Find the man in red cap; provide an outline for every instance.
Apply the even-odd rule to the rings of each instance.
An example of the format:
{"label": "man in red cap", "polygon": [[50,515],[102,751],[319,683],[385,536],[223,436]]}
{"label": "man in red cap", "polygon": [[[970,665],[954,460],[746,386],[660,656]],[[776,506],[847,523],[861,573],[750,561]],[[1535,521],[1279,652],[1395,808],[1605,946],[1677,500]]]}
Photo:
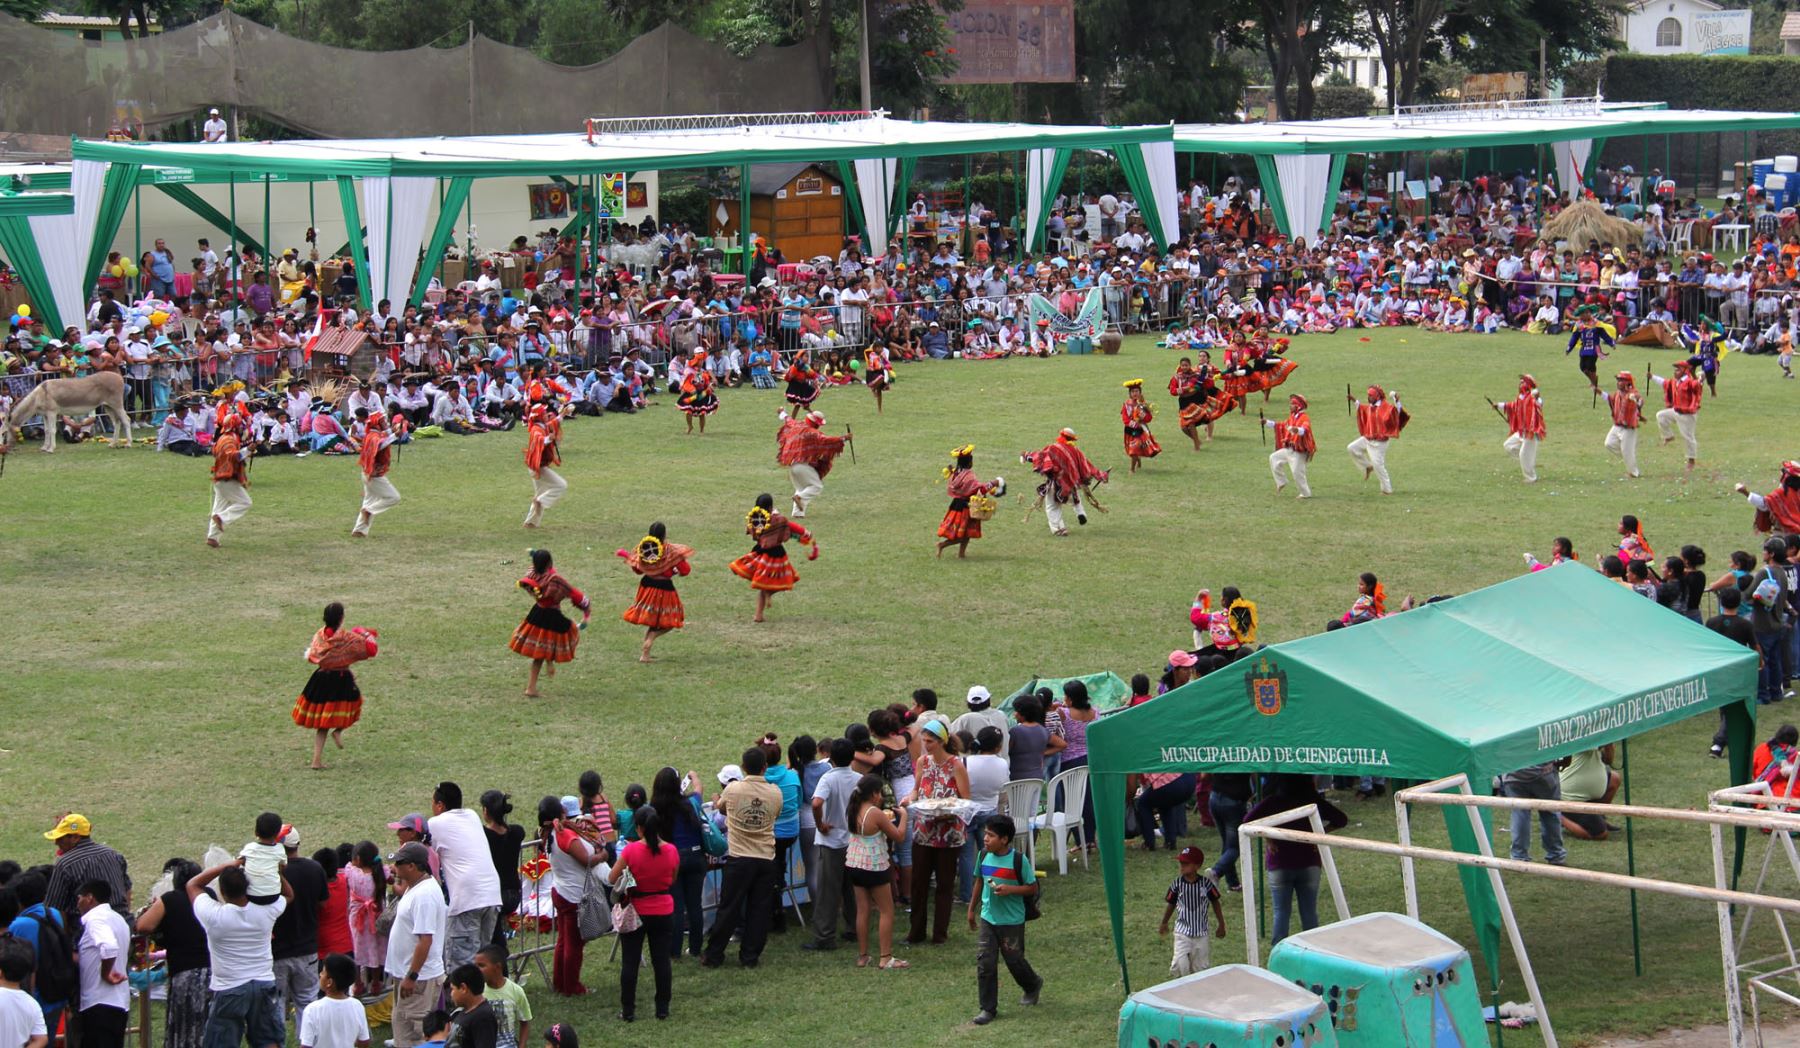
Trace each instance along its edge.
{"label": "man in red cap", "polygon": [[844,449],[851,438],[826,435],[821,432],[826,420],[822,413],[811,411],[800,417],[792,417],[783,411],[778,413],[782,423],[777,435],[778,447],[778,463],[788,467],[793,488],[792,505],[794,518],[804,518],[807,506],[822,493],[824,477],[829,473],[835,459]]}
{"label": "man in red cap", "polygon": [[253,504],[247,490],[249,483],[247,464],[254,448],[242,439],[244,427],[242,414],[233,411],[222,414],[217,425],[217,435],[212,446],[214,461],[211,471],[214,495],[206,542],[209,547],[218,548],[226,525],[242,517]]}
{"label": "man in red cap", "polygon": [[559,451],[560,435],[560,421],[541,403],[531,405],[527,414],[528,440],[525,451],[525,462],[533,480],[534,496],[524,522],[526,528],[537,528],[544,512],[558,501],[566,491],[567,482],[550,467],[561,464]]}
{"label": "man in red cap", "polygon": [[1756,509],[1756,527],[1758,531],[1800,535],[1800,462],[1790,460],[1782,463],[1778,487],[1765,495],[1758,495],[1741,483],[1735,485],[1735,490],[1746,497],[1748,502]]}
{"label": "man in red cap", "polygon": [[1652,379],[1662,386],[1666,407],[1655,414],[1664,445],[1674,440],[1673,430],[1678,430],[1686,446],[1686,469],[1694,470],[1697,460],[1697,414],[1700,409],[1704,386],[1702,380],[1693,375],[1691,362],[1682,358],[1674,363],[1677,374],[1671,380],[1652,375]]}
{"label": "man in red cap", "polygon": [[398,440],[406,425],[405,417],[396,413],[391,428],[385,412],[375,411],[364,418],[366,428],[360,451],[360,467],[364,477],[362,502],[351,535],[359,538],[366,537],[374,516],[391,508],[401,500],[401,495],[387,477],[392,463],[392,445]]}
{"label": "man in red cap", "polygon": [[1535,468],[1538,449],[1547,432],[1542,409],[1542,399],[1538,394],[1535,380],[1530,374],[1521,374],[1518,395],[1501,409],[1510,429],[1509,435],[1503,443],[1504,450],[1518,458],[1526,483],[1535,483],[1538,479]]}
{"label": "man in red cap", "polygon": [[1356,405],[1355,411],[1359,437],[1348,445],[1347,450],[1354,463],[1364,469],[1366,481],[1371,475],[1378,477],[1381,495],[1392,494],[1393,489],[1385,462],[1389,441],[1398,436],[1411,417],[1402,406],[1398,393],[1386,394],[1379,385],[1371,385],[1367,391],[1367,403]]}
{"label": "man in red cap", "polygon": [[1300,393],[1290,394],[1290,416],[1283,421],[1264,420],[1264,425],[1274,430],[1277,448],[1268,458],[1278,494],[1285,489],[1288,482],[1281,473],[1285,467],[1297,489],[1299,499],[1308,499],[1312,496],[1306,475],[1308,463],[1317,449],[1310,420],[1306,413],[1307,401]]}
{"label": "man in red cap", "polygon": [[1054,442],[1035,452],[1021,453],[1021,460],[1045,478],[1037,489],[1050,529],[1054,535],[1065,538],[1068,534],[1063,515],[1063,505],[1072,503],[1076,511],[1078,524],[1084,525],[1088,522],[1081,496],[1090,484],[1107,482],[1108,474],[1096,467],[1076,445],[1078,438],[1073,429],[1063,428]]}
{"label": "man in red cap", "polygon": [[1634,377],[1630,371],[1622,371],[1616,374],[1617,390],[1606,394],[1613,423],[1605,440],[1606,450],[1621,455],[1629,478],[1640,478],[1636,455],[1638,429],[1642,420],[1642,395],[1635,388]]}

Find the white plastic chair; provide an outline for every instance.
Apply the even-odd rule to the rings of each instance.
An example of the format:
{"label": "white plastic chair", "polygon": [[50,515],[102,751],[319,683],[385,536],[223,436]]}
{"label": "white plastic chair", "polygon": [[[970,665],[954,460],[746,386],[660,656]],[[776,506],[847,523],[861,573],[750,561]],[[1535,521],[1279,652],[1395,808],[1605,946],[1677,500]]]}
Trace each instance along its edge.
{"label": "white plastic chair", "polygon": [[1676,223],[1669,239],[1671,250],[1692,250],[1692,229],[1694,224],[1694,220],[1684,220]]}
{"label": "white plastic chair", "polygon": [[1000,795],[1002,811],[1012,817],[1016,828],[1023,834],[1023,844],[1028,860],[1035,865],[1035,839],[1034,824],[1038,816],[1039,806],[1043,794],[1044,780],[1040,779],[1011,780],[1003,785]]}
{"label": "white plastic chair", "polygon": [[1032,833],[1046,829],[1052,832],[1060,875],[1068,875],[1068,839],[1072,833],[1081,847],[1083,869],[1088,868],[1086,831],[1082,818],[1088,784],[1088,768],[1082,766],[1059,773],[1045,785],[1045,796],[1050,799],[1047,803],[1053,806],[1057,789],[1062,789],[1062,807],[1046,811],[1031,821]]}

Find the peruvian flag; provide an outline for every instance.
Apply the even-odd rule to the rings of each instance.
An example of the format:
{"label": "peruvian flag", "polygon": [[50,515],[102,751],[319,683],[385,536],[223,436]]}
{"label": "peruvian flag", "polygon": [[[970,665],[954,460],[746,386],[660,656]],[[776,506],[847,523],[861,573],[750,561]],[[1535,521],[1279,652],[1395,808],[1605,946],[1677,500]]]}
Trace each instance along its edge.
{"label": "peruvian flag", "polygon": [[333,313],[337,311],[320,310],[317,316],[314,327],[303,344],[303,357],[309,364],[314,349],[321,337],[325,324],[325,317],[328,311]]}

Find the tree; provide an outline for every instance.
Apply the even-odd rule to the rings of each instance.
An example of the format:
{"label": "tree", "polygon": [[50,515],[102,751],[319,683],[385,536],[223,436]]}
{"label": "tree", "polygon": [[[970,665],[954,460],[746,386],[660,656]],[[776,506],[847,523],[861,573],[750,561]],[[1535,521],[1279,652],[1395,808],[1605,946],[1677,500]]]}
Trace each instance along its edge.
{"label": "tree", "polygon": [[1413,104],[1419,95],[1423,70],[1426,62],[1442,55],[1440,27],[1446,8],[1446,0],[1363,0],[1363,13],[1386,75],[1389,108]]}
{"label": "tree", "polygon": [[933,101],[938,80],[954,71],[956,64],[942,13],[961,9],[961,0],[934,3],[929,0],[868,0],[866,7],[855,0],[720,0],[703,23],[705,33],[741,56],[762,45],[790,46],[821,32],[828,34],[833,70],[833,104],[847,108],[860,104],[860,68],[861,12],[866,9],[870,18],[872,104],[903,113]]}
{"label": "tree", "polygon": [[1475,72],[1531,72],[1535,90],[1541,91],[1544,85],[1538,82],[1539,48],[1543,41],[1547,76],[1554,82],[1575,62],[1622,46],[1613,35],[1616,18],[1628,8],[1627,0],[1483,0],[1447,10],[1440,32],[1453,57]]}
{"label": "tree", "polygon": [[1254,0],[1250,10],[1257,23],[1272,72],[1274,102],[1281,120],[1306,119],[1312,115],[1314,87],[1323,59],[1336,44],[1355,36],[1355,7],[1330,0]]}
{"label": "tree", "polygon": [[[1076,9],[1076,54],[1080,78],[1098,89],[1086,99],[1074,85],[1032,85],[1027,92],[1027,115],[1037,120],[1045,109],[1060,119],[1104,120],[1118,123],[1203,122],[1227,118],[1237,107],[1244,86],[1241,70],[1224,59],[1230,47],[1240,42],[1239,5],[1231,0],[1079,0]],[[1092,113],[1069,112],[1085,105]]]}

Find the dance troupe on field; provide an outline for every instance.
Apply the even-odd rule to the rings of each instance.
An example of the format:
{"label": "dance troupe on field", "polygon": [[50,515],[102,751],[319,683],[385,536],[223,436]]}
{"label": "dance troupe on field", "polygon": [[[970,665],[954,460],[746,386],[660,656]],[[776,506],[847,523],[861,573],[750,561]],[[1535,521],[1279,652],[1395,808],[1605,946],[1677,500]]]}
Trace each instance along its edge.
{"label": "dance troupe on field", "polygon": [[[808,561],[820,556],[817,537],[799,522],[818,498],[839,454],[854,453],[853,436],[824,433],[826,418],[812,406],[827,383],[802,350],[782,375],[789,409],[778,412],[776,462],[787,469],[792,489],[789,515],[777,511],[773,494],[759,494],[744,519],[751,549],[728,565],[755,593],[754,621],[763,623],[772,595],[794,589],[798,576],[787,549],[791,541],[809,548]],[[1242,342],[1225,348],[1225,368],[1215,368],[1207,351],[1181,357],[1167,387],[1176,404],[1178,426],[1197,452],[1213,437],[1216,422],[1286,382],[1299,366],[1286,358],[1288,342],[1246,329]],[[293,708],[294,723],[315,730],[314,767],[320,767],[326,737],[342,746],[342,732],[360,716],[361,697],[349,666],[376,653],[375,631],[342,627],[343,608],[333,603],[306,656],[317,668]],[[539,697],[539,679],[572,659],[593,611],[588,597],[556,571],[549,551],[536,549],[530,572],[517,583],[534,601],[508,646],[531,661],[525,695]],[[639,661],[651,663],[654,640],[686,625],[675,579],[691,573],[692,548],[669,541],[664,524],[656,521],[634,547],[615,551],[638,579],[637,593],[621,619],[644,629]],[[1019,457],[1037,476],[1037,502],[1054,537],[1067,537],[1066,508],[1085,526],[1089,509],[1104,513],[1095,490],[1111,478],[1082,451],[1076,431],[1064,427],[1051,443]],[[1610,327],[1592,314],[1581,314],[1568,341],[1597,403],[1603,398],[1612,417],[1604,448],[1623,459],[1628,477],[1640,477],[1636,442],[1644,417],[1644,398],[1631,371],[1619,371],[1612,391],[1600,391],[1597,367],[1615,345]],[[1670,379],[1645,370],[1644,386],[1659,385],[1666,405],[1654,415],[1664,444],[1683,439],[1689,472],[1698,459],[1696,423],[1705,393],[1717,394],[1719,329],[1711,324],[1694,333],[1695,355],[1675,361]],[[212,473],[214,496],[206,542],[213,547],[250,508],[250,412],[243,393],[225,395],[217,407]],[[569,487],[560,475],[563,409],[558,382],[547,380],[529,384],[524,457],[533,491],[523,526],[536,529]],[[943,472],[949,505],[937,529],[936,555],[953,546],[963,559],[1008,490],[1004,478],[983,479],[975,473],[973,444],[953,448]],[[1398,392],[1370,384],[1360,400],[1346,387],[1347,409],[1358,433],[1345,452],[1385,496],[1393,493],[1387,451],[1412,419]],[[374,519],[402,501],[389,475],[410,428],[405,414],[357,411],[364,428],[358,452],[364,495],[350,534],[366,538]],[[1285,418],[1258,417],[1275,444],[1268,461],[1278,495],[1292,483],[1299,499],[1312,498],[1307,472],[1318,446],[1306,396],[1294,392]],[[1503,448],[1516,459],[1526,482],[1536,482],[1538,450],[1547,433],[1543,397],[1533,376],[1522,374],[1514,398],[1490,404],[1508,426]],[[1163,451],[1150,429],[1156,416],[1141,379],[1126,380],[1120,413],[1123,448],[1133,474]],[[1758,528],[1800,533],[1800,463],[1786,462],[1774,491],[1762,495],[1736,485],[1755,510]],[[696,353],[675,389],[690,432],[705,433],[706,418],[720,407],[703,351]],[[865,353],[865,382],[880,409],[894,377],[884,350]],[[582,612],[578,623],[562,611],[566,602]]]}

